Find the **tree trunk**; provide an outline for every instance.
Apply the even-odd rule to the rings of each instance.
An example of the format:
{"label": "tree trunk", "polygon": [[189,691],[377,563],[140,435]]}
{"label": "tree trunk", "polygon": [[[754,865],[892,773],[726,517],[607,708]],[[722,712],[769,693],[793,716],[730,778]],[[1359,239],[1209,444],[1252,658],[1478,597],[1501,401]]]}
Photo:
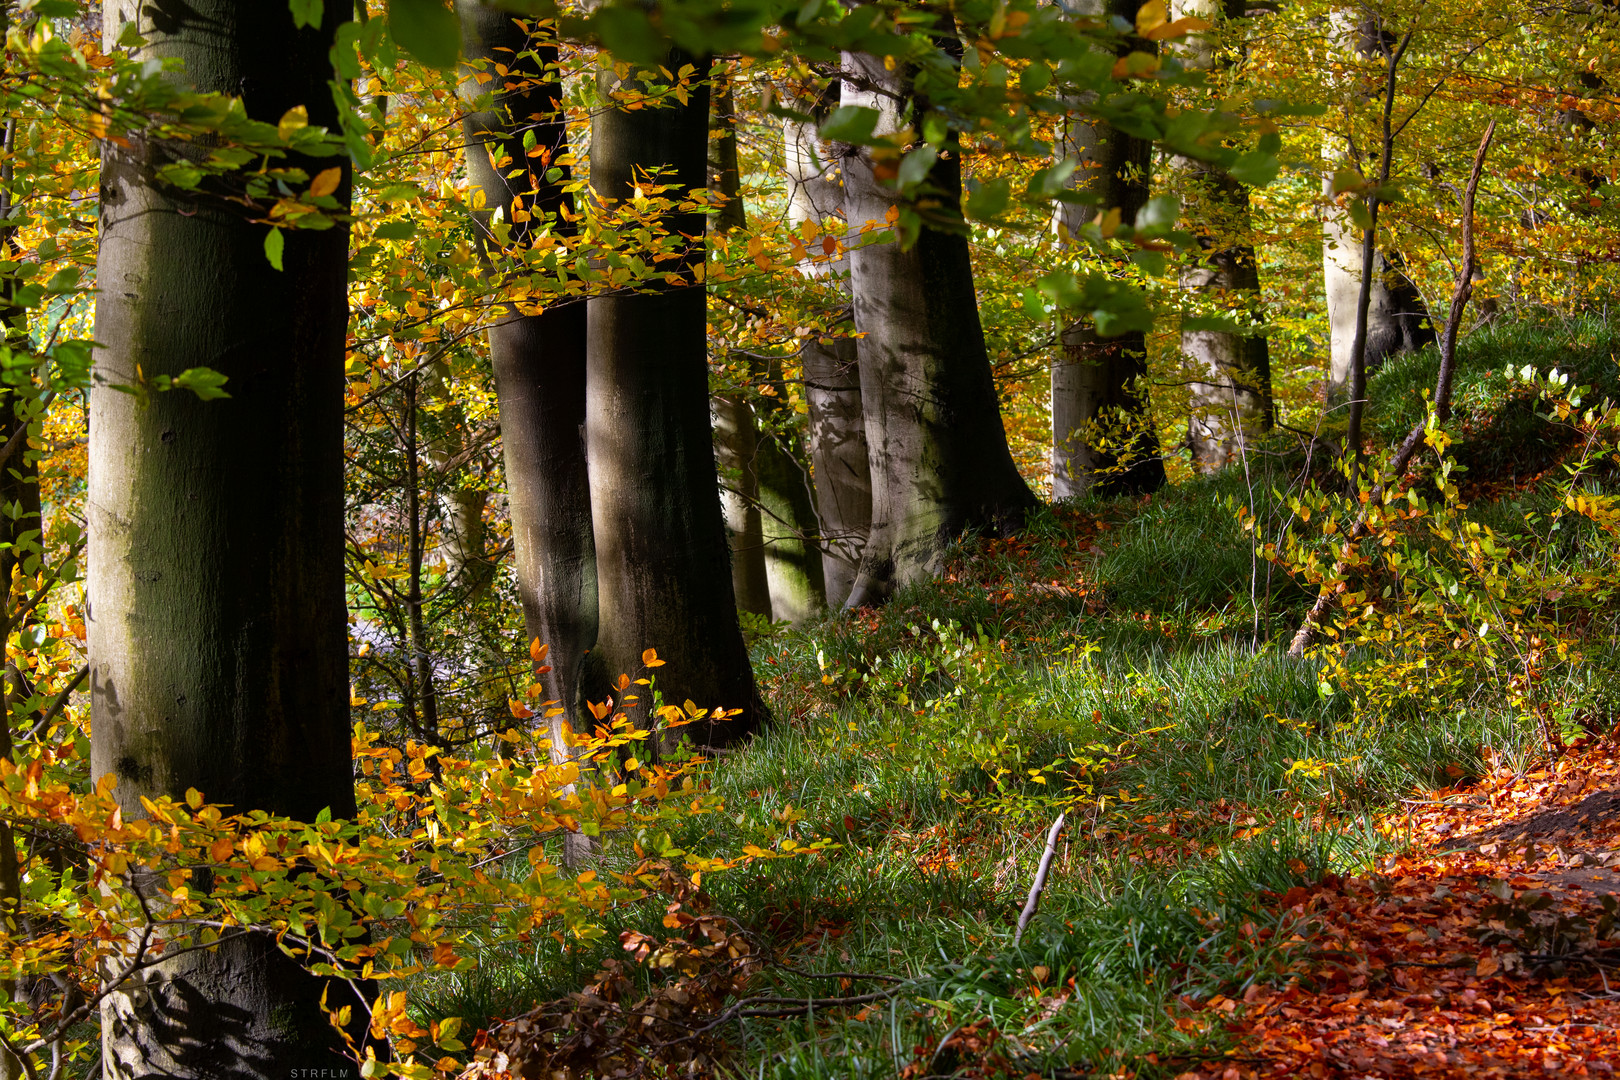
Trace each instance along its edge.
{"label": "tree trunk", "polygon": [[[588,306],[587,445],[600,594],[599,669],[610,676],[638,671],[643,650],[654,648],[669,665],[656,673],[664,701],[741,710],[724,724],[704,722],[668,732],[658,740],[666,751],[684,735],[703,746],[723,746],[751,734],[766,718],[738,624],[719,498],[708,403],[706,292],[690,269],[701,262],[704,224],[701,214],[669,213],[666,228],[691,238],[691,252],[676,269],[686,280],[637,292],[592,297]],[[693,62],[698,69],[686,104],[641,109],[603,108],[594,120],[591,180],[597,198],[608,204],[632,196],[638,172],[668,167],[681,190],[706,186],[708,127],[707,63],[674,53],[665,64],[672,73]]]}
{"label": "tree trunk", "polygon": [[[1145,493],[1163,486],[1166,476],[1146,382],[1146,334],[1137,330],[1105,338],[1088,319],[1069,324],[1060,335],[1060,353],[1051,369],[1052,462],[1052,496],[1060,500],[1092,491],[1105,495]],[[1119,209],[1123,223],[1131,223],[1148,198],[1152,148],[1148,142],[1076,116],[1063,125],[1061,155],[1080,159],[1079,182],[1097,196],[1101,210]],[[1094,208],[1061,203],[1058,212],[1058,229],[1072,235],[1097,212]],[[1133,20],[1137,9],[1134,0],[1110,0],[1097,6],[1101,13]],[[1152,44],[1132,38],[1132,47],[1148,50]]]}
{"label": "tree trunk", "polygon": [[[1322,186],[1328,198],[1324,220],[1324,283],[1330,332],[1330,365],[1326,391],[1327,404],[1334,406],[1356,397],[1355,384],[1376,371],[1389,356],[1418,350],[1436,341],[1435,333],[1422,296],[1401,268],[1399,258],[1373,248],[1372,275],[1364,275],[1366,233],[1351,220],[1347,207],[1332,199],[1332,171],[1350,155],[1348,140],[1326,133],[1322,150],[1327,167]],[[1331,20],[1336,34],[1364,57],[1390,57],[1394,40],[1374,15],[1355,20],[1343,13]],[[1364,328],[1358,333],[1362,320],[1364,277],[1366,281]]]}
{"label": "tree trunk", "polygon": [[[856,339],[845,337],[807,338],[800,353],[808,415],[807,440],[821,540],[824,586],[827,605],[841,609],[851,592],[871,523],[872,485],[862,404]],[[830,157],[824,153],[815,124],[791,119],[783,121],[784,155],[789,188],[788,220],[796,226],[808,221],[820,226],[829,219],[839,220],[843,212],[843,190]],[[809,277],[834,278],[842,301],[848,302],[847,258],[832,266],[810,260],[800,270]]]}
{"label": "tree trunk", "polygon": [[[711,399],[723,512],[731,557],[733,586],[739,611],[770,619],[772,612],[759,493],[757,458],[759,447],[757,417],[752,406],[740,392],[716,395]],[[733,86],[729,76],[719,76],[715,81],[713,133],[709,143],[710,190],[724,197],[719,210],[708,218],[707,227],[710,233],[723,233],[746,227],[745,207],[741,196]]]}
{"label": "tree trunk", "polygon": [[[96,366],[90,409],[88,616],[92,703],[92,776],[115,775],[114,795],[128,818],[143,816],[142,796],[183,799],[189,787],[240,812],[257,809],[309,821],[326,807],[339,819],[355,814],[350,758],[343,516],[343,400],[348,230],[286,231],[283,272],[265,259],[265,228],[214,191],[169,191],[153,175],[170,148],[138,140],[129,145],[103,142]],[[341,1045],[319,1004],[325,990],[334,1009],[353,997],[346,985],[311,976],[266,936],[256,934],[164,961],[140,989],[127,985],[107,997],[102,1014],[104,1065],[108,1076],[281,1077],[333,1063]],[[320,29],[295,30],[286,5],[194,0],[189,6],[141,7],[142,58],[182,60],[183,75],[203,89],[244,95],[248,115],[273,124],[292,106],[305,105],[312,123],[337,127],[328,54],[344,11],[332,4]],[[139,395],[114,389],[202,365],[227,375],[228,399],[204,401],[183,390]],[[135,0],[105,0],[105,49],[137,15]],[[313,171],[333,165],[346,167],[341,158],[301,163]]]}
{"label": "tree trunk", "polygon": [[[1203,330],[1183,330],[1180,349],[1196,370],[1208,374],[1208,381],[1192,384],[1189,447],[1195,469],[1212,472],[1236,458],[1256,436],[1270,429],[1275,419],[1267,338],[1262,335]],[[1249,188],[1203,162],[1178,158],[1176,165],[1185,171],[1194,199],[1192,217],[1216,223],[1199,238],[1203,259],[1181,271],[1180,286],[1188,292],[1237,297],[1239,304],[1223,303],[1219,307],[1256,324],[1262,320],[1259,273],[1253,244],[1246,239],[1251,229]],[[1174,17],[1196,17],[1211,22],[1244,18],[1248,0],[1179,0]],[[1184,39],[1178,51],[1187,67],[1210,72],[1217,64],[1205,36],[1196,34]],[[1225,245],[1214,236],[1224,232]]]}
{"label": "tree trunk", "polygon": [[772,422],[760,431],[756,468],[758,476],[766,568],[774,618],[798,625],[825,614],[827,606],[819,523],[809,474],[804,464],[803,442],[793,427],[795,420],[786,404],[787,387],[781,376],[781,360],[772,357],[762,373],[765,386],[771,393],[763,397],[766,415]]}
{"label": "tree trunk", "polygon": [[723,512],[731,558],[732,582],[738,610],[769,619],[772,615],[770,585],[767,573],[757,471],[758,432],[754,409],[739,393],[712,396],[711,401]]}
{"label": "tree trunk", "polygon": [[[924,226],[909,250],[896,241],[859,245],[850,255],[855,324],[862,334],[857,349],[872,485],[872,525],[846,608],[882,602],[897,588],[936,576],[949,543],[970,527],[996,533],[1016,528],[1037,502],[1011,460],[979,317],[966,236]],[[880,114],[879,133],[896,131],[924,111],[905,69],[888,70],[882,56],[844,54],[843,104],[876,108]],[[885,220],[896,203],[895,191],[876,176],[870,154],[853,150],[844,160],[846,214],[852,227]],[[940,156],[929,178],[951,200],[960,200],[960,150],[953,143]]]}
{"label": "tree trunk", "polygon": [[[488,330],[499,416],[517,580],[528,639],[548,647],[543,659],[534,663],[534,678],[543,688],[546,719],[555,760],[568,758],[567,727],[589,730],[581,708],[586,657],[596,643],[598,624],[596,562],[584,428],[586,416],[586,306],[581,302],[564,302],[536,312],[509,311]],[[511,227],[507,242],[521,250],[544,225],[566,235],[576,228],[562,210],[572,210],[565,115],[560,110],[562,87],[551,65],[557,60],[556,44],[534,39],[511,15],[471,0],[458,0],[465,60],[460,85],[464,100],[475,102],[486,92],[493,97],[464,118],[469,177],[484,196],[484,247],[496,274],[503,268],[492,220],[498,207]],[[570,864],[589,855],[591,838],[571,833],[564,850]],[[523,135],[533,131],[537,155],[524,148]],[[496,63],[508,70],[504,77],[494,73]]]}

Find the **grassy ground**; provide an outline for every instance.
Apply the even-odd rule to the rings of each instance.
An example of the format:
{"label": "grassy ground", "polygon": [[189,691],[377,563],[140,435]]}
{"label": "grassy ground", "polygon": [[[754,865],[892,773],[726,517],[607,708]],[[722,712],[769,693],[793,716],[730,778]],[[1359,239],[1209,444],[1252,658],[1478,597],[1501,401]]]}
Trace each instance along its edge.
{"label": "grassy ground", "polygon": [[[1231,1049],[1226,1028],[1193,1020],[1199,1004],[1299,982],[1301,949],[1318,930],[1279,898],[1333,876],[1368,875],[1402,846],[1385,813],[1403,797],[1521,766],[1536,754],[1537,736],[1504,700],[1476,693],[1442,714],[1410,708],[1370,718],[1344,693],[1323,693],[1318,665],[1286,660],[1277,641],[1297,624],[1307,593],[1258,555],[1234,513],[1243,506],[1274,530],[1289,518],[1283,494],[1304,462],[1282,445],[1276,454],[1140,501],[1086,502],[1042,511],[1018,539],[965,544],[942,579],[904,591],[887,607],[760,639],[755,659],[778,723],[768,733],[713,765],[708,778],[727,811],[692,821],[678,847],[720,853],[827,837],[838,846],[818,856],[758,863],[704,880],[714,905],[779,962],[801,972],[888,975],[900,982],[816,979],[773,965],[749,989],[786,997],[859,995],[888,986],[887,999],[798,1017],[745,1020],[731,1027],[725,1072],[760,1078],[991,1075],[998,1060],[1013,1074],[1176,1076]],[[1615,384],[1609,337],[1599,326],[1489,328],[1465,341],[1457,394],[1461,452],[1481,490],[1474,514],[1576,566],[1606,557],[1602,545],[1537,533],[1530,516],[1553,505],[1529,477],[1549,469],[1568,441],[1500,376],[1508,364],[1564,365],[1592,383]],[[575,990],[616,950],[619,930],[664,934],[661,901],[621,908],[600,950],[488,950],[477,969],[435,985],[423,1008],[481,1025]],[[1420,389],[1434,382],[1431,355],[1393,362],[1373,382],[1375,432],[1393,440],[1422,415]],[[1012,932],[1057,809],[1070,814],[1038,918],[1019,946]],[[626,870],[634,860],[618,845],[603,854],[606,868]]]}

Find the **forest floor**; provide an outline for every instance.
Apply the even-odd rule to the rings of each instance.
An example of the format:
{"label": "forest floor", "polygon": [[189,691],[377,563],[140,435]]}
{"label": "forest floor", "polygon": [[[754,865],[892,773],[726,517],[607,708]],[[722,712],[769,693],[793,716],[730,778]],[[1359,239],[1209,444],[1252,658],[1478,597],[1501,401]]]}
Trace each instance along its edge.
{"label": "forest floor", "polygon": [[[1620,1061],[1620,753],[1620,606],[1604,601],[1569,609],[1570,660],[1546,667],[1537,692],[1559,709],[1566,751],[1553,754],[1504,669],[1483,664],[1442,685],[1426,663],[1455,652],[1451,630],[1411,643],[1422,663],[1358,652],[1339,668],[1282,654],[1312,595],[1256,549],[1301,520],[1282,494],[1299,479],[1299,461],[1280,454],[1136,499],[1091,500],[1040,510],[1017,537],[964,543],[939,579],[904,590],[885,606],[762,634],[753,644],[754,665],[777,723],[703,768],[703,781],[726,808],[673,827],[662,848],[726,861],[747,850],[773,855],[702,876],[701,917],[687,924],[668,904],[700,904],[686,888],[617,907],[596,944],[551,953],[491,944],[477,965],[421,995],[423,1018],[465,1016],[469,1030],[522,1014],[577,1028],[579,993],[612,971],[625,1011],[654,1006],[709,1038],[701,1063],[677,1026],[662,1043],[637,1024],[604,1032],[594,1070],[787,1080],[1261,1079],[1271,1077],[1613,1075]],[[1613,337],[1602,324],[1486,329],[1464,343],[1458,422],[1477,436],[1462,447],[1467,518],[1545,576],[1620,587],[1620,540],[1563,510],[1560,462],[1572,443],[1503,372],[1503,364],[1574,370],[1620,399]],[[1419,418],[1432,355],[1386,364],[1371,395],[1401,408],[1372,418],[1380,440],[1394,442]],[[710,957],[689,976],[624,958],[661,955],[648,944],[720,925],[745,958]],[[1020,942],[1013,931],[1058,810],[1069,813],[1038,913]],[[639,854],[608,842],[598,870],[647,883]]]}
{"label": "forest floor", "polygon": [[1563,756],[1554,767],[1519,772],[1503,767],[1479,782],[1407,800],[1383,822],[1410,845],[1370,875],[1325,880],[1291,890],[1276,902],[1315,924],[1316,942],[1298,980],[1278,989],[1254,984],[1236,1001],[1219,996],[1200,1002],[1184,1022],[1222,1025],[1236,1042],[1224,1060],[1183,1072],[1187,1080],[1298,1074],[1303,1077],[1612,1076],[1620,1059],[1620,944],[1596,945],[1615,924],[1620,884],[1620,771],[1612,745],[1592,745]]}

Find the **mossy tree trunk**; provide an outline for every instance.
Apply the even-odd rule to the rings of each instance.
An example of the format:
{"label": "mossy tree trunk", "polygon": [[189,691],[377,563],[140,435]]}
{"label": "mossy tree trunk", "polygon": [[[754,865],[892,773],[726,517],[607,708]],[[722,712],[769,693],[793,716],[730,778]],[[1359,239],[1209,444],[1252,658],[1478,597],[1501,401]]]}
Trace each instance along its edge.
{"label": "mossy tree trunk", "polygon": [[[189,787],[240,812],[257,809],[310,821],[328,807],[336,818],[353,816],[343,552],[343,418],[347,229],[286,232],[283,271],[265,259],[265,227],[215,190],[170,191],[154,175],[172,148],[141,140],[103,143],[95,380],[90,409],[88,620],[92,703],[92,775],[116,777],[114,794],[127,818],[143,816],[142,797],[184,798]],[[341,1045],[320,1004],[324,991],[335,1008],[354,996],[344,984],[314,977],[261,934],[164,961],[139,988],[126,985],[107,997],[101,1018],[107,1076],[284,1077],[333,1063]],[[105,0],[102,21],[109,52],[125,23],[138,19],[143,59],[182,61],[179,77],[201,89],[242,95],[249,115],[273,124],[291,107],[304,105],[312,123],[337,127],[328,54],[345,11],[329,4],[322,27],[295,30],[286,4],[194,0],[188,5],[140,6],[132,0]],[[183,390],[139,396],[113,388],[198,366],[226,374],[228,399],[204,401]]]}
{"label": "mossy tree trunk", "polygon": [[[966,236],[925,226],[910,249],[896,242],[863,244],[850,252],[850,264],[860,381],[872,486],[872,523],[846,607],[880,603],[897,588],[938,574],[948,545],[970,527],[993,532],[1015,529],[1037,502],[1015,467],[1009,450],[980,321]],[[911,124],[926,108],[903,65],[887,66],[883,57],[850,53],[844,55],[843,103],[877,109],[880,135]],[[886,220],[897,194],[876,174],[870,153],[852,150],[844,159],[844,206],[851,229]],[[954,141],[944,148],[929,177],[947,199],[960,200],[961,159]]]}
{"label": "mossy tree trunk", "polygon": [[[675,269],[683,280],[646,291],[592,297],[588,305],[587,448],[598,571],[601,625],[594,668],[611,677],[640,670],[643,651],[653,647],[669,666],[656,670],[658,688],[667,702],[741,710],[724,724],[696,723],[660,739],[666,749],[684,735],[701,745],[717,746],[738,741],[766,720],[737,617],[718,489],[708,399],[706,292],[690,270],[703,259],[704,215],[672,212],[665,217],[666,228],[690,238],[689,253]],[[681,190],[706,186],[709,115],[708,62],[675,53],[664,64],[672,73],[691,63],[697,71],[685,103],[656,108],[602,108],[594,119],[590,182],[597,198],[608,203],[630,197],[639,178],[663,167]],[[617,87],[604,72],[604,97]]]}

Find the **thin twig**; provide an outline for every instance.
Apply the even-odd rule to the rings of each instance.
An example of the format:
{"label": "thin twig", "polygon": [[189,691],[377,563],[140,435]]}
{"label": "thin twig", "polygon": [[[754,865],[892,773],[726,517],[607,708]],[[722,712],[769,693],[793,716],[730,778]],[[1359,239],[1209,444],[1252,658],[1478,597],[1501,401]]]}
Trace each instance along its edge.
{"label": "thin twig", "polygon": [[1040,861],[1034,881],[1023,909],[1020,915],[1014,941],[1015,947],[1021,943],[1021,939],[1029,923],[1035,914],[1050,871],[1051,864],[1055,856],[1057,840],[1065,822],[1066,812],[1060,812],[1048,833],[1044,852]]}

